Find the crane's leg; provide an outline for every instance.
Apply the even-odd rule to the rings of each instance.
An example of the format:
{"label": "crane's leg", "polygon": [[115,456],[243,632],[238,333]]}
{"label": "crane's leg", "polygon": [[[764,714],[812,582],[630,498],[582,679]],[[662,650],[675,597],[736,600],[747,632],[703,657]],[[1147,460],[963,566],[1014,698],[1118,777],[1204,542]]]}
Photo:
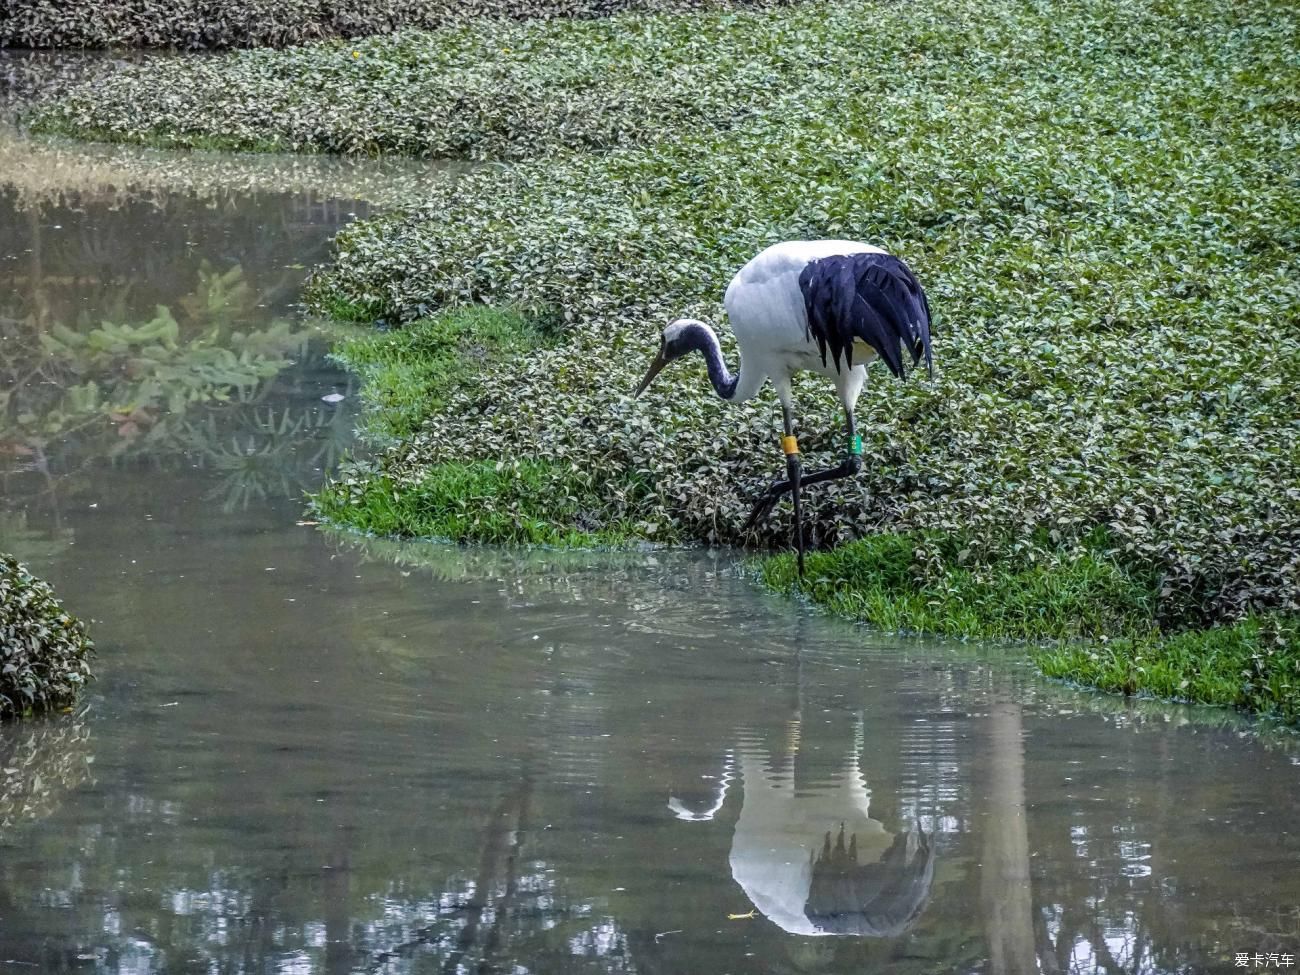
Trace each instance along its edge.
{"label": "crane's leg", "polygon": [[804,544],[801,497],[802,467],[796,439],[793,432],[793,420],[790,408],[783,403],[782,408],[785,434],[781,441],[787,464],[787,480],[773,483],[757,501],[745,525],[745,531],[768,517],[781,496],[788,492],[792,494],[795,522],[795,543],[799,573],[802,578],[804,567]]}
{"label": "crane's leg", "polygon": [[792,417],[789,409],[783,406],[783,416],[786,435],[783,441],[783,449],[786,455],[788,475],[791,486],[794,514],[794,533],[798,575],[802,579],[804,575],[805,554],[801,502],[801,462],[796,439],[793,433]]}
{"label": "crane's leg", "polygon": [[[857,434],[853,414],[846,411],[847,427],[849,438],[849,453],[845,460],[834,467],[807,474],[801,472],[797,483],[793,475],[788,480],[775,482],[757,499],[744,529],[748,530],[768,517],[782,495],[795,489],[796,485],[805,486],[826,481],[840,479],[858,474],[862,470],[861,441]],[[787,430],[791,429],[787,417]]]}

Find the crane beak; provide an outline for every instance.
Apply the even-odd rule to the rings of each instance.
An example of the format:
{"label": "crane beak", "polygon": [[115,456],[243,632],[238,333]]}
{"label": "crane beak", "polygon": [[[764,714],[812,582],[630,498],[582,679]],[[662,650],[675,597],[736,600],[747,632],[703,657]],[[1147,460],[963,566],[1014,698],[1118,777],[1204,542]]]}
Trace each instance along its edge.
{"label": "crane beak", "polygon": [[656,356],[636,390],[634,394],[634,398],[639,397],[663,368],[668,365],[670,360],[666,358],[662,347]]}

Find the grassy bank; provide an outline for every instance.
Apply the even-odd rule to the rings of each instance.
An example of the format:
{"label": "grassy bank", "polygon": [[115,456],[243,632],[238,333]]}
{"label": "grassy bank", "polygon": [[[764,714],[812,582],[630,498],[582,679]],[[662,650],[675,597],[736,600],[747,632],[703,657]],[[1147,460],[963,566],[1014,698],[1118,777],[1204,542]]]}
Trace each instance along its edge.
{"label": "grassy bank", "polygon": [[[986,631],[1042,636],[1058,584],[1078,587],[1079,631],[1139,639],[1300,610],[1300,426],[1291,400],[1300,377],[1300,202],[1294,173],[1297,9],[1275,0],[1233,6],[1193,0],[1036,3],[1023,0],[923,0],[900,7],[851,0],[750,14],[634,15],[594,24],[478,24],[432,35],[404,35],[352,52],[336,45],[137,70],[46,110],[38,124],[111,138],[462,155],[520,160],[511,169],[476,172],[404,212],[349,227],[310,295],[319,306],[402,322],[466,304],[559,311],[560,336],[486,367],[383,449],[348,492],[430,493],[418,511],[442,510],[447,482],[465,517],[435,533],[470,536],[517,501],[485,475],[516,463],[566,502],[542,510],[548,532],[787,544],[788,506],[754,537],[740,533],[750,497],[781,469],[772,396],[734,407],[716,402],[697,364],[678,367],[640,402],[628,397],[668,318],[686,314],[718,320],[721,294],[734,269],[773,240],[829,236],[868,238],[904,256],[924,281],[936,312],[936,381],[901,384],[875,373],[859,405],[866,468],[858,480],[813,488],[805,496],[813,540],[824,548],[881,532],[910,539],[962,539],[957,565],[985,588],[961,616]],[[823,381],[797,383],[805,463],[817,467],[840,458],[839,418]],[[358,503],[352,525],[417,532],[428,524]],[[924,586],[942,586],[951,565],[919,545]],[[548,119],[539,128],[508,121],[515,102]],[[394,96],[408,89],[424,93],[407,108]]]}
{"label": "grassy bank", "polygon": [[895,631],[926,632],[955,637],[1040,640],[1065,640],[1123,635],[1142,636],[1154,633],[1153,610],[1157,600],[1151,578],[1127,570],[1105,554],[1104,545],[1095,544],[1048,562],[1008,552],[984,564],[972,564],[963,542],[933,533],[902,534],[884,533],[825,552],[808,555],[805,579],[800,582],[793,555],[768,557],[759,567],[763,581],[774,590],[802,594],[837,613]]}
{"label": "grassy bank", "polygon": [[[634,527],[608,515],[610,498],[637,494],[633,482],[614,483],[579,477],[561,449],[547,458],[518,458],[501,449],[496,459],[446,460],[421,470],[418,477],[398,480],[387,474],[384,461],[357,461],[347,466],[311,500],[316,513],[334,523],[371,533],[505,543],[580,545],[619,543],[631,537]],[[513,362],[555,340],[555,326],[542,316],[478,307],[446,313],[412,322],[400,331],[362,333],[339,344],[333,356],[361,376],[366,400],[364,436],[379,449],[400,450],[419,430],[437,436],[438,418],[453,401],[483,416],[507,405],[477,395],[478,378],[483,369]]]}
{"label": "grassy bank", "polygon": [[802,596],[838,614],[892,631],[926,632],[961,638],[1034,640],[1029,652],[1043,674],[1112,692],[1211,704],[1266,714],[1288,723],[1300,722],[1300,614],[1279,612],[1251,615],[1240,622],[1170,634],[1162,631],[1152,612],[1159,602],[1159,578],[1128,568],[1107,553],[1104,538],[1094,538],[1080,551],[1051,560],[1019,557],[1010,551],[984,565],[970,565],[963,541],[930,533],[907,535],[885,533],[807,557],[805,578],[799,579],[793,555],[775,555],[756,564],[761,581],[776,591]]}
{"label": "grassy bank", "polygon": [[1087,646],[1073,645],[1035,650],[1034,658],[1044,674],[1112,692],[1149,695],[1236,708],[1266,714],[1292,724],[1300,722],[1300,616],[1293,613],[1251,616],[1239,622],[1160,638],[1119,639]]}

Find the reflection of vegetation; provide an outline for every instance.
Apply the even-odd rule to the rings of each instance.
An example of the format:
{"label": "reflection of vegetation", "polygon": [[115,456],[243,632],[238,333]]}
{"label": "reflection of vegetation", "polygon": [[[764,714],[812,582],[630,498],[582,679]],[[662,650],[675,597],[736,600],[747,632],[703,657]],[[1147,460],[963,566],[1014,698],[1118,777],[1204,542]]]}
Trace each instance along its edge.
{"label": "reflection of vegetation", "polygon": [[104,461],[206,470],[216,482],[209,497],[229,509],[243,507],[261,496],[298,495],[318,481],[316,469],[332,466],[352,437],[352,404],[320,403],[321,384],[350,395],[347,383],[325,360],[324,341],[306,341],[318,329],[286,323],[306,272],[339,224],[370,208],[358,198],[394,201],[412,182],[431,179],[429,165],[151,152],[66,145],[30,139],[0,126],[0,237],[12,238],[18,259],[2,271],[11,288],[0,299],[0,473],[9,499],[37,500],[59,524],[64,503],[90,486],[89,475]]}
{"label": "reflection of vegetation", "polygon": [[85,322],[74,328],[58,323],[31,336],[32,325],[10,321],[0,360],[0,441],[12,455],[43,455],[47,444],[73,437],[109,442],[105,452],[112,457],[135,447],[174,441],[188,409],[244,395],[288,365],[288,352],[301,348],[302,340],[286,322],[275,322],[264,329],[245,332],[235,328],[253,297],[238,267],[224,274],[203,270],[197,291],[181,301],[184,317],[179,322],[168,307],[159,306],[153,320],[136,324],[104,322],[95,327]]}
{"label": "reflection of vegetation", "polygon": [[93,646],[81,622],[67,613],[47,583],[35,577],[13,556],[0,552],[0,718],[63,705],[75,699],[90,678],[89,660],[93,654]]}
{"label": "reflection of vegetation", "polygon": [[[254,328],[246,323],[267,320],[259,304],[266,297],[246,282],[238,266],[221,274],[204,264],[196,289],[143,321],[40,325],[38,314],[0,319],[0,408],[0,461],[6,461],[9,475],[21,470],[43,476],[42,491],[52,499],[76,489],[85,479],[74,476],[106,458],[126,462],[144,459],[166,467],[172,460],[211,471],[221,480],[207,496],[228,511],[245,508],[257,498],[297,496],[314,481],[313,472],[333,466],[352,439],[352,413],[312,397],[308,404],[277,402],[324,366],[324,350],[308,344],[309,330],[279,319]],[[114,315],[129,315],[126,302],[118,298]]]}
{"label": "reflection of vegetation", "polygon": [[1273,717],[1248,715],[1236,711],[1168,701],[1152,697],[1122,696],[1098,692],[1057,681],[1049,683],[1037,683],[1024,691],[1024,700],[1054,711],[1093,715],[1112,727],[1134,734],[1162,734],[1173,728],[1189,728],[1193,733],[1220,731],[1252,742],[1255,747],[1300,757],[1300,739],[1294,727]]}
{"label": "reflection of vegetation", "polygon": [[[252,500],[292,496],[302,488],[300,471],[332,468],[351,439],[350,415],[340,410],[305,410],[255,405],[237,417],[209,414],[198,423],[187,424],[181,438],[190,457],[224,477],[208,497],[221,499],[223,510],[245,509]],[[304,444],[309,446],[308,454],[299,452]]]}
{"label": "reflection of vegetation", "polygon": [[[173,710],[175,668],[152,660],[131,721],[96,731],[98,760],[116,770],[103,787],[11,841],[24,852],[0,858],[0,912],[6,917],[5,956],[62,971],[55,950],[99,952],[106,968],[162,969],[172,959],[231,973],[272,970],[291,957],[300,970],[426,972],[452,969],[619,972],[924,972],[988,970],[991,919],[979,910],[989,777],[980,761],[1004,761],[985,734],[990,688],[1002,688],[1005,669],[973,668],[941,648],[883,647],[870,669],[845,664],[854,634],[834,621],[769,613],[707,555],[505,551],[372,541],[365,550],[414,567],[422,554],[443,584],[325,556],[308,531],[288,536],[314,559],[324,599],[282,604],[283,590],[255,596],[214,663],[176,650],[190,689],[222,688],[217,697],[186,696]],[[1005,919],[1042,925],[1043,964],[1078,945],[1141,941],[1162,951],[1145,970],[1119,960],[1115,971],[1184,971],[1204,958],[1227,914],[1266,922],[1258,907],[1278,886],[1253,891],[1241,870],[1210,880],[1204,863],[1249,863],[1277,848],[1262,833],[1189,829],[1179,810],[1209,808],[1259,781],[1285,778],[1285,756],[1258,763],[1249,749],[1221,747],[1230,736],[1173,730],[1153,707],[1140,735],[1128,734],[1123,700],[1089,697],[1116,719],[1104,722],[1054,685],[1030,681],[1022,733],[1001,736],[1029,753],[1023,807],[1029,843],[1033,907]],[[725,913],[749,910],[726,866],[739,789],[714,826],[679,824],[663,806],[678,784],[708,790],[738,731],[762,743],[776,768],[792,750],[787,718],[796,707],[806,716],[792,781],[814,794],[839,775],[857,711],[868,714],[862,774],[871,787],[871,810],[890,833],[919,820],[935,838],[935,893],[906,939],[790,938],[766,920],[727,922]],[[156,630],[161,640],[212,631],[223,617],[203,585],[164,587],[151,605],[190,625]],[[1122,875],[1135,840],[1170,852],[1147,884]],[[1200,885],[1178,913],[1163,883]],[[281,539],[262,537],[243,564],[257,568]],[[312,660],[311,681],[297,667],[267,670],[280,655]],[[188,572],[192,556],[171,554],[157,569]],[[251,704],[232,726],[225,695]],[[268,630],[266,614],[277,602],[294,609]],[[735,636],[717,624],[721,615],[746,622]],[[328,639],[352,651],[315,652]],[[1206,776],[1185,773],[1204,754]]]}
{"label": "reflection of vegetation", "polygon": [[41,718],[0,726],[0,829],[6,829],[26,820],[43,818],[55,808],[60,794],[78,786],[88,778],[93,757],[89,753],[90,734],[83,710],[76,715]]}
{"label": "reflection of vegetation", "polygon": [[[363,560],[391,564],[402,569],[418,569],[439,582],[462,581],[496,578],[508,581],[509,591],[546,592],[561,591],[577,596],[607,595],[631,584],[637,573],[654,568],[656,556],[651,549],[594,551],[581,549],[481,547],[421,539],[370,536],[326,526],[325,531],[345,547],[357,552]],[[698,584],[708,570],[718,571],[719,565],[705,555],[685,561],[680,554],[671,554],[678,571]],[[674,600],[677,589],[665,586],[661,598],[668,604]]]}

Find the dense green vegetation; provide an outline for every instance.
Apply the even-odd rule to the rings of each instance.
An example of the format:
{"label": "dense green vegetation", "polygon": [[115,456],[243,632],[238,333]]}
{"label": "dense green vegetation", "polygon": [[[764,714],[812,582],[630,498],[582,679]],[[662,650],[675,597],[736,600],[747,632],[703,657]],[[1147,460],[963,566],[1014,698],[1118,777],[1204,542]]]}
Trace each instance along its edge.
{"label": "dense green vegetation", "polygon": [[[1294,601],[1294,562],[1300,543],[1297,417],[1287,404],[1300,373],[1300,275],[1296,274],[1297,195],[1281,170],[1284,132],[1273,110],[1293,77],[1286,39],[1295,11],[1262,5],[1224,9],[1189,1],[1148,10],[1121,4],[1058,6],[976,2],[940,10],[851,4],[727,18],[726,65],[768,64],[783,80],[731,128],[667,126],[653,145],[469,176],[408,215],[360,225],[342,234],[336,265],[315,291],[409,317],[415,308],[478,301],[564,309],[569,341],[483,376],[480,394],[514,406],[485,416],[450,402],[434,439],[417,434],[391,462],[395,476],[464,455],[546,457],[558,443],[583,470],[644,472],[654,491],[630,510],[613,497],[606,516],[655,526],[646,534],[738,540],[747,499],[778,467],[771,399],[735,409],[717,404],[696,371],[680,370],[642,404],[626,399],[667,317],[680,313],[714,314],[729,273],[771,239],[841,234],[873,237],[908,258],[928,284],[939,316],[940,379],[901,386],[878,376],[862,401],[866,470],[859,482],[810,492],[815,538],[826,544],[879,528],[939,530],[969,538],[975,564],[1000,552],[1005,537],[1051,561],[1101,526],[1118,558],[1161,577],[1157,612],[1166,622],[1200,622]],[[809,464],[833,459],[843,448],[824,383],[801,386]],[[700,35],[700,25],[651,17],[625,30]],[[769,537],[785,542],[789,526],[776,522]]]}
{"label": "dense green vegetation", "polygon": [[722,127],[773,83],[797,72],[798,62],[773,50],[774,61],[753,59],[752,40],[717,18],[686,20],[664,16],[557,24],[470,22],[435,33],[407,32],[346,43],[318,44],[284,51],[254,50],[219,58],[149,62],[102,79],[44,108],[31,120],[38,130],[167,147],[374,154],[391,153],[484,160],[522,158],[565,149],[594,150],[657,140],[667,130],[709,125]]}
{"label": "dense green vegetation", "polygon": [[[678,367],[640,402],[627,397],[668,319],[684,313],[718,319],[721,294],[733,270],[773,240],[830,235],[870,239],[904,256],[925,282],[937,314],[938,379],[901,385],[876,374],[859,405],[866,468],[859,479],[807,492],[811,538],[822,547],[883,531],[910,540],[927,588],[955,586],[909,626],[1023,634],[1166,633],[1300,608],[1300,420],[1291,402],[1300,374],[1300,200],[1293,172],[1298,11],[1289,3],[968,1],[887,6],[850,0],[767,12],[628,16],[597,24],[480,24],[432,35],[137,70],[46,110],[37,124],[121,139],[427,153],[524,160],[430,189],[426,203],[343,232],[334,265],[311,288],[316,304],[404,322],[468,303],[562,311],[564,339],[484,370],[381,453],[361,477],[382,485],[473,485],[451,534],[493,538],[519,499],[482,479],[503,464],[522,465],[538,494],[579,500],[539,512],[551,538],[581,529],[663,539],[788,543],[788,506],[754,538],[739,533],[751,497],[780,467],[771,394],[738,408],[717,404],[697,365]],[[843,436],[824,382],[797,383],[806,464],[838,460]],[[882,603],[876,590],[848,591],[871,544],[821,565],[838,600]],[[423,524],[359,504],[355,525],[413,531]],[[925,540],[961,539],[957,569],[929,553]],[[514,121],[514,105],[549,119],[539,128]],[[424,92],[425,118],[403,102],[405,92]],[[228,91],[252,110],[230,109]]]}
{"label": "dense green vegetation", "polygon": [[8,0],[0,10],[0,46],[69,48],[74,47],[173,47],[189,49],[293,45],[328,37],[350,37],[389,32],[405,26],[427,28],[475,17],[514,18],[597,17],[628,9],[687,9],[711,5],[699,0],[267,0]]}
{"label": "dense green vegetation", "polygon": [[94,649],[82,623],[67,613],[47,583],[35,577],[12,556],[0,552],[0,719],[72,703],[91,677],[89,663]]}

